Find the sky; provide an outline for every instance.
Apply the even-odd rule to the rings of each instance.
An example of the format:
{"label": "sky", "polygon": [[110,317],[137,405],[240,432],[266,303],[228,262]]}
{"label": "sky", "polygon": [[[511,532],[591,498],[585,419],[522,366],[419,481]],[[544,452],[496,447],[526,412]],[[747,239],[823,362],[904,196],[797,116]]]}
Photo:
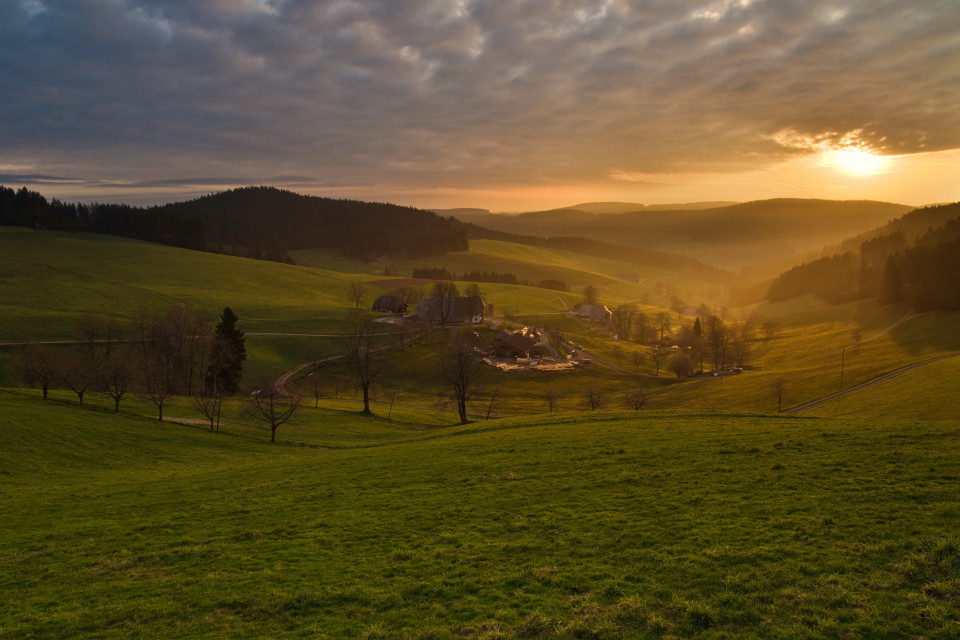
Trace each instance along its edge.
{"label": "sky", "polygon": [[0,15],[0,183],[71,201],[165,202],[244,185],[273,185],[302,193],[398,203],[427,208],[477,207],[496,211],[536,210],[602,200],[649,204],[790,197],[885,200],[915,205],[960,200],[960,2],[952,0],[276,0],[2,0]]}

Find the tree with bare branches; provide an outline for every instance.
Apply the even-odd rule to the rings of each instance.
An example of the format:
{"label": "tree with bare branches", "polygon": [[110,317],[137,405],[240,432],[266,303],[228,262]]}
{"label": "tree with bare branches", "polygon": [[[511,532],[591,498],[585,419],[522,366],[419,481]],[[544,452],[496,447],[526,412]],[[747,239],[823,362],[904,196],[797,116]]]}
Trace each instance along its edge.
{"label": "tree with bare branches", "polygon": [[642,408],[645,403],[645,395],[642,388],[637,387],[624,393],[624,398],[627,406],[636,411]]}
{"label": "tree with bare branches", "polygon": [[786,382],[781,378],[777,378],[772,385],[772,389],[777,398],[778,404],[778,413],[782,412],[782,404],[785,392]]}
{"label": "tree with bare branches", "polygon": [[469,421],[467,411],[467,403],[475,396],[481,376],[483,364],[470,337],[457,332],[452,336],[451,341],[440,350],[439,355],[440,374],[443,381],[452,393],[455,402],[461,424],[465,424]]}
{"label": "tree with bare branches", "polygon": [[16,365],[19,377],[28,384],[32,386],[37,386],[41,388],[44,401],[48,398],[48,390],[59,381],[63,367],[61,354],[46,345],[29,341],[19,355]]}
{"label": "tree with bare branches", "polygon": [[302,398],[299,394],[288,390],[272,381],[252,393],[247,408],[247,414],[271,433],[271,443],[275,443],[276,432],[279,427],[290,422],[300,405]]}
{"label": "tree with bare branches", "polygon": [[438,319],[441,328],[446,328],[446,324],[454,308],[454,301],[459,293],[455,283],[448,280],[436,282],[432,290],[432,297],[436,300]]}
{"label": "tree with bare branches", "polygon": [[375,381],[383,372],[387,358],[387,352],[385,347],[377,344],[376,340],[377,326],[370,314],[362,311],[354,310],[349,315],[343,327],[343,354],[344,360],[351,372],[352,378],[361,389],[364,407],[362,413],[366,415],[372,414],[370,407],[370,391]]}
{"label": "tree with bare branches", "polygon": [[349,294],[349,299],[355,304],[355,310],[359,310],[364,304],[366,296],[366,287],[361,281],[354,281],[350,283]]}
{"label": "tree with bare branches", "polygon": [[551,388],[546,390],[542,397],[545,403],[548,407],[549,413],[552,414],[558,402],[559,398],[558,394]]}
{"label": "tree with bare branches", "polygon": [[592,411],[595,411],[600,408],[605,404],[605,397],[603,391],[597,387],[589,387],[584,390],[582,401],[584,405]]}

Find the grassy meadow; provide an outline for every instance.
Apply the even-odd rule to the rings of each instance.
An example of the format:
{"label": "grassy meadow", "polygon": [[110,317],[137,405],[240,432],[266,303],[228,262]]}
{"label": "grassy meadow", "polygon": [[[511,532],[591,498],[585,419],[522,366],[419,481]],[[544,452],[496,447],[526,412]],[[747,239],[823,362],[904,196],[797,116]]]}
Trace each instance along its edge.
{"label": "grassy meadow", "polygon": [[366,419],[350,412],[306,409],[298,426],[270,447],[263,433],[235,425],[213,435],[202,428],[108,413],[6,392],[0,394],[0,501],[7,525],[1,529],[0,626],[4,637],[56,638],[175,637],[447,638],[570,637],[955,637],[960,628],[960,519],[955,490],[960,471],[960,437],[955,424],[874,422],[720,414],[604,413],[501,420],[455,428]]}
{"label": "grassy meadow", "polygon": [[[498,315],[555,329],[626,371],[596,365],[570,373],[485,373],[470,406],[474,422],[460,427],[440,393],[436,351],[449,337],[441,331],[404,344],[375,386],[372,417],[361,415],[357,391],[334,362],[320,372],[321,398],[308,394],[293,423],[279,427],[276,446],[245,411],[242,396],[227,401],[220,433],[211,433],[191,398],[172,398],[161,424],[148,397],[125,397],[117,415],[108,397],[90,392],[82,409],[73,393],[21,389],[11,370],[17,347],[0,348],[0,638],[603,638],[960,637],[960,403],[960,358],[945,359],[795,416],[777,416],[773,382],[785,380],[784,409],[837,391],[857,384],[908,364],[960,351],[960,312],[914,314],[872,302],[829,307],[813,297],[728,311],[728,320],[752,317],[777,321],[776,335],[751,341],[743,374],[686,381],[655,373],[648,348],[613,339],[609,331],[564,313],[580,296],[528,287],[482,284]],[[135,309],[187,302],[214,315],[229,304],[247,333],[246,380],[262,380],[319,356],[339,354],[338,326],[348,311],[350,282],[368,282],[370,296],[379,294],[384,264],[360,267],[325,252],[306,252],[294,266],[199,253],[108,237],[15,230],[0,235],[0,343],[29,334],[45,340],[69,340],[84,312],[128,317]],[[638,273],[639,283],[616,277],[641,267],[538,249],[522,257],[514,244],[478,241],[470,252],[429,261],[456,271],[482,269],[602,286],[611,305],[653,295],[670,274]],[[604,393],[602,410],[589,412],[582,396],[591,387]],[[642,411],[626,410],[625,394],[640,388],[647,399]],[[638,374],[632,373],[632,352],[643,356]],[[496,330],[475,327],[488,340]]]}

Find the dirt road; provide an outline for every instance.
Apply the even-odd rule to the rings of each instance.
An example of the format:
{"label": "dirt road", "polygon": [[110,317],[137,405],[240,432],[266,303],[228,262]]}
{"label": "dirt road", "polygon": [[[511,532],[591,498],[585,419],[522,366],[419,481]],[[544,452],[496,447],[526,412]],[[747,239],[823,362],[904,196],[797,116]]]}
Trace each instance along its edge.
{"label": "dirt road", "polygon": [[838,399],[850,394],[876,385],[901,375],[910,371],[942,360],[960,356],[960,353],[954,353],[932,358],[902,367],[855,386],[818,399],[794,406],[783,411],[784,414],[797,414],[814,408],[820,406],[833,400]]}

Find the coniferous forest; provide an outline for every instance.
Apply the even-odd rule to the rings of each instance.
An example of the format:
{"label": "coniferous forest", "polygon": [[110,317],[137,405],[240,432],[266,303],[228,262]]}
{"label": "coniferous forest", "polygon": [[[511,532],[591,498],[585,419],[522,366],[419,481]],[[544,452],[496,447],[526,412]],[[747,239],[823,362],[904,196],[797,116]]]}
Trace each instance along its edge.
{"label": "coniferous forest", "polygon": [[[955,309],[960,308],[960,284],[953,275],[960,272],[960,203],[917,209],[888,224],[853,247],[844,242],[842,252],[799,265],[783,273],[771,283],[766,299],[779,302],[803,294],[816,294],[829,302],[838,303],[879,296],[883,302],[906,302],[917,311]],[[929,225],[923,232],[918,223],[932,220],[947,220],[936,226]]]}
{"label": "coniferous forest", "polygon": [[286,262],[291,262],[286,251],[308,248],[339,248],[346,257],[369,261],[386,254],[397,253],[415,258],[468,249],[468,234],[464,223],[411,207],[300,195],[271,187],[246,187],[201,197],[190,201],[143,208],[122,204],[68,204],[22,188],[18,191],[0,186],[0,225],[27,226],[54,230],[87,231],[133,238],[190,249]]}

